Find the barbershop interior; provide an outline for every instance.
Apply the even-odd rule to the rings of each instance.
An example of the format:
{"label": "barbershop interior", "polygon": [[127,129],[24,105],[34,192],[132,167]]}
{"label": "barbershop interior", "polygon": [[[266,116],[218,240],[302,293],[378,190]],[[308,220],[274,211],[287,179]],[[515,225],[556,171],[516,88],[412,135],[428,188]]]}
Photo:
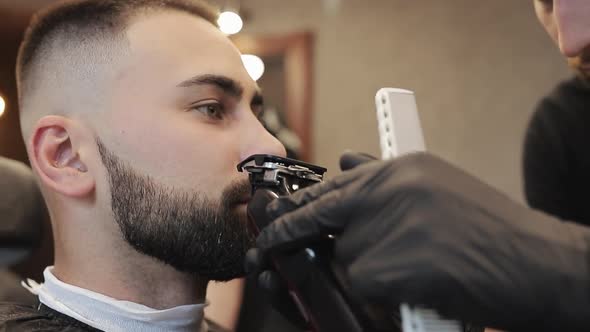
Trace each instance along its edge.
{"label": "barbershop interior", "polygon": [[590,323],[590,267],[585,256],[590,252],[590,210],[585,189],[590,185],[590,151],[586,148],[590,128],[590,3],[585,0],[468,1],[397,0],[0,0],[0,331],[46,331],[255,331],[576,331]]}

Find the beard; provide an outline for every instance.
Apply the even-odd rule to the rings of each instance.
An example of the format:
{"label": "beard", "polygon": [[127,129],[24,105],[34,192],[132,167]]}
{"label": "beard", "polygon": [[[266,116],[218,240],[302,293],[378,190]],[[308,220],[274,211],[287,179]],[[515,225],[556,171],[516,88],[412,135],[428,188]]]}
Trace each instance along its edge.
{"label": "beard", "polygon": [[208,199],[204,194],[197,191],[191,192],[184,192],[157,182],[148,175],[142,175],[112,153],[97,139],[98,149],[107,172],[110,186],[111,206],[115,219],[126,242],[138,252],[152,257],[180,271],[210,280],[226,281],[245,275],[244,262],[246,251],[254,245],[255,237],[248,231],[246,215],[237,209],[238,204],[248,197],[251,189],[247,180],[232,183],[224,189],[219,201]]}
{"label": "beard", "polygon": [[590,48],[588,48],[583,54],[576,57],[568,58],[568,63],[570,67],[575,71],[578,76],[583,81],[587,84],[590,84]]}

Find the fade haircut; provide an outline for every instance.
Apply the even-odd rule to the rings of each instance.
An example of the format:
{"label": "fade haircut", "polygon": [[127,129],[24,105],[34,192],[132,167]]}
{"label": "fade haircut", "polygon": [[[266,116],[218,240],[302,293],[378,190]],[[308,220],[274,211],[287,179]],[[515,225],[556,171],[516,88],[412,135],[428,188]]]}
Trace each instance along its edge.
{"label": "fade haircut", "polygon": [[[217,11],[211,6],[201,0],[75,0],[60,2],[34,15],[28,27],[18,53],[16,71],[19,104],[24,135],[26,136],[32,119],[23,119],[31,108],[49,114],[61,114],[68,113],[68,108],[82,105],[92,108],[101,97],[102,92],[100,84],[105,82],[106,77],[100,70],[111,71],[119,57],[125,54],[128,43],[125,33],[133,18],[143,13],[165,10],[176,10],[200,17],[216,26]],[[83,101],[76,91],[86,91],[81,89],[89,89],[87,99]],[[47,87],[51,88],[40,98],[35,98],[35,93]],[[66,104],[70,98],[80,98],[77,105]],[[52,109],[43,110],[44,106]]]}

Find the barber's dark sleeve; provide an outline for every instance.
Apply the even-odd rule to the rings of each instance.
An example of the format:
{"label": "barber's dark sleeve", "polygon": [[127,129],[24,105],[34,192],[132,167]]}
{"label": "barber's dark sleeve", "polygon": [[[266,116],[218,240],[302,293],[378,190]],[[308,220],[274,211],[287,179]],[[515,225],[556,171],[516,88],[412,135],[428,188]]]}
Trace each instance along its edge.
{"label": "barber's dark sleeve", "polygon": [[523,166],[524,188],[526,199],[529,205],[534,208],[565,219],[570,219],[568,212],[572,210],[570,206],[571,200],[568,196],[570,181],[568,175],[567,137],[563,131],[564,126],[560,117],[561,110],[551,102],[546,100],[540,103],[532,117],[526,132],[523,153]]}

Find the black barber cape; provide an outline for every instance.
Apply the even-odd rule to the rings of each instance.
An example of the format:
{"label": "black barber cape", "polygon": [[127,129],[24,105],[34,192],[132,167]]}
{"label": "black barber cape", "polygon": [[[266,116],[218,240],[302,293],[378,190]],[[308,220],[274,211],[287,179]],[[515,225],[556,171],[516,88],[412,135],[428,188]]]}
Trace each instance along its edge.
{"label": "black barber cape", "polygon": [[[52,309],[42,304],[31,306],[9,303],[0,303],[0,332],[24,332],[37,331],[50,332],[54,331],[71,332],[94,332],[99,330],[85,324]],[[208,332],[225,332],[225,330],[213,322],[206,320],[209,327]]]}
{"label": "black barber cape", "polygon": [[556,89],[539,103],[531,119],[526,135],[524,147],[524,163],[523,167],[525,183],[525,192],[528,203],[532,207],[566,220],[573,221],[590,226],[590,206],[588,198],[588,190],[590,186],[590,83],[584,83],[578,78],[573,78],[558,85]]}

